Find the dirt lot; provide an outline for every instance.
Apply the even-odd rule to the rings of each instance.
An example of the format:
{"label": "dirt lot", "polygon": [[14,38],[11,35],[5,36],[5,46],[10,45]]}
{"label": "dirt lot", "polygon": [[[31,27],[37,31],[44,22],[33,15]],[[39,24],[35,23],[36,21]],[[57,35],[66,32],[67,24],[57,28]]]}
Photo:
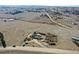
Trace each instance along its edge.
{"label": "dirt lot", "polygon": [[24,39],[25,39],[28,34],[28,33],[36,31],[45,32],[45,33],[50,32],[50,33],[58,35],[58,41],[57,45],[52,47],[53,48],[63,49],[68,50],[79,50],[79,48],[73,43],[71,37],[72,39],[72,37],[77,35],[78,36],[79,35],[79,31],[76,31],[72,29],[69,29],[63,28],[57,25],[50,25],[46,24],[34,23],[26,22],[18,20],[14,20],[16,21],[4,22],[1,21],[0,24],[0,33],[1,31],[4,35],[7,46],[18,45],[16,46],[21,46],[21,44],[22,44]]}

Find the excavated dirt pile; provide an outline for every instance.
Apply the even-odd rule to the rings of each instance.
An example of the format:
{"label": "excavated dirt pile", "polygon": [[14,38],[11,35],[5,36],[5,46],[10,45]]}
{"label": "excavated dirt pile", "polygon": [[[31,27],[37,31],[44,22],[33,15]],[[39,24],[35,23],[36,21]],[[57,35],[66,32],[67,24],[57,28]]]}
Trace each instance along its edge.
{"label": "excavated dirt pile", "polygon": [[25,46],[38,47],[49,47],[51,45],[56,45],[58,41],[57,39],[57,35],[56,35],[49,33],[44,33],[38,32],[35,32],[31,33],[25,38],[23,43],[22,44],[23,48]]}

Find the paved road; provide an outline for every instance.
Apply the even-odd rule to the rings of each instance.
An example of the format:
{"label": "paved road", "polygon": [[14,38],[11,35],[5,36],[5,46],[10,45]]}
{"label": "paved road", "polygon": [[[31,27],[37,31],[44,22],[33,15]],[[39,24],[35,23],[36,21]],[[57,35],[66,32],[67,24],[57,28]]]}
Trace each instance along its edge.
{"label": "paved road", "polygon": [[4,48],[0,48],[0,53],[2,53],[7,54],[5,53],[12,54],[18,54],[16,53],[21,54],[64,54],[62,53],[67,54],[75,54],[73,53],[78,54],[79,54],[79,51],[75,51],[67,50],[56,49],[44,48],[32,47],[21,47],[17,46],[19,47],[10,47]]}

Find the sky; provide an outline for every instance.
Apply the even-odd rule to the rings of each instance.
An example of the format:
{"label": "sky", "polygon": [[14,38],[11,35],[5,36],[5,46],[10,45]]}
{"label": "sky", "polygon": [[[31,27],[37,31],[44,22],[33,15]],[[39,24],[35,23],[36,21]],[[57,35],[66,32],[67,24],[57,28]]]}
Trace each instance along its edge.
{"label": "sky", "polygon": [[70,6],[75,5],[73,6],[78,5],[79,5],[79,0],[0,0],[0,5],[42,5],[55,6]]}

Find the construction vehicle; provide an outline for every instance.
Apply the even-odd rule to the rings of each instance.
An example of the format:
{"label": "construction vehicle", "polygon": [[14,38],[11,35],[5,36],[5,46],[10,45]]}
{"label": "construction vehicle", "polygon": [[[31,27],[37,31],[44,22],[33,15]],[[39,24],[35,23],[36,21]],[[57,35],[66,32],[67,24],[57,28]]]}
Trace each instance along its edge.
{"label": "construction vehicle", "polygon": [[79,37],[72,37],[72,41],[79,47]]}

